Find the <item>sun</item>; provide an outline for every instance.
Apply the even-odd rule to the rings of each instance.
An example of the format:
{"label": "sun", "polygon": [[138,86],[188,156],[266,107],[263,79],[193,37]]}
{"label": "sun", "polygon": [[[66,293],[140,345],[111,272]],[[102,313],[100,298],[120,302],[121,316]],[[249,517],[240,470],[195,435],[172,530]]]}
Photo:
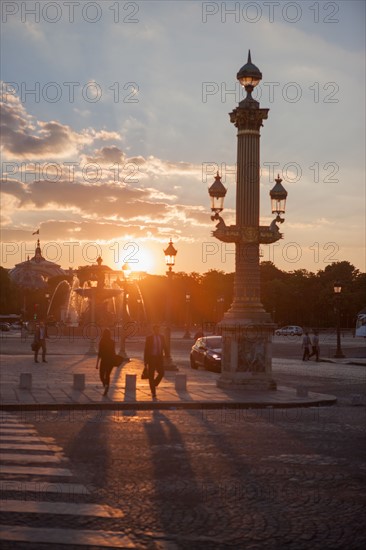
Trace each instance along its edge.
{"label": "sun", "polygon": [[129,265],[132,272],[143,272],[152,273],[155,265],[155,260],[153,255],[151,251],[140,245],[138,245],[138,248],[133,255],[131,255],[130,259],[127,259]]}
{"label": "sun", "polygon": [[[118,271],[123,269],[123,266],[127,265],[129,273],[140,272],[153,273],[156,266],[156,259],[153,251],[137,242],[132,240],[120,245],[120,243],[113,243],[113,245],[109,246],[109,251],[113,250],[113,256],[110,252],[106,255],[110,258],[110,264],[114,265],[113,269],[118,272]],[[106,265],[108,265],[108,261],[106,261]]]}

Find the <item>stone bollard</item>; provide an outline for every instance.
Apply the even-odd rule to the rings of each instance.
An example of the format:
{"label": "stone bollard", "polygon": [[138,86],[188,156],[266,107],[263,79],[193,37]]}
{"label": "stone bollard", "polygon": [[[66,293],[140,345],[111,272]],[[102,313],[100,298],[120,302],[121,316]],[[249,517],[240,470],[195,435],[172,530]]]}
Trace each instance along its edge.
{"label": "stone bollard", "polygon": [[30,373],[21,373],[20,375],[20,379],[19,388],[22,389],[30,390],[32,386],[32,374]]}
{"label": "stone bollard", "polygon": [[297,396],[300,397],[308,397],[308,388],[304,386],[298,386],[297,389]]}
{"label": "stone bollard", "polygon": [[83,374],[74,374],[73,377],[73,389],[79,391],[83,391],[85,388],[85,375]]}
{"label": "stone bollard", "polygon": [[136,378],[137,378],[136,374],[126,374],[125,387],[125,391],[128,392],[136,392]]}
{"label": "stone bollard", "polygon": [[178,391],[186,391],[187,377],[187,375],[183,374],[177,374],[175,377],[175,389]]}

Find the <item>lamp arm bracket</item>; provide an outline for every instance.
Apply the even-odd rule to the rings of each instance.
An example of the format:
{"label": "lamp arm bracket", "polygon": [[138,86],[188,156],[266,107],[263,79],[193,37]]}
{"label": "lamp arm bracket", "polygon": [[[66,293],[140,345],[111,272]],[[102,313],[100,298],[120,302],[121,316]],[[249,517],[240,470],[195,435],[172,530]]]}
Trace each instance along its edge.
{"label": "lamp arm bracket", "polygon": [[217,215],[216,219],[219,219],[219,223],[216,225],[216,229],[212,233],[212,235],[222,242],[239,242],[240,238],[240,232],[238,227],[234,225],[226,226],[225,222],[221,217]]}
{"label": "lamp arm bracket", "polygon": [[231,242],[248,244],[252,244],[259,243],[259,228],[254,226],[246,226],[242,227],[235,225],[231,225],[229,226],[219,227],[212,233],[215,237],[224,242]]}
{"label": "lamp arm bracket", "polygon": [[278,227],[275,222],[276,222],[276,220],[272,220],[274,221],[269,225],[271,226],[260,226],[259,229],[259,243],[262,244],[270,244],[275,242],[283,238],[283,234],[279,231]]}

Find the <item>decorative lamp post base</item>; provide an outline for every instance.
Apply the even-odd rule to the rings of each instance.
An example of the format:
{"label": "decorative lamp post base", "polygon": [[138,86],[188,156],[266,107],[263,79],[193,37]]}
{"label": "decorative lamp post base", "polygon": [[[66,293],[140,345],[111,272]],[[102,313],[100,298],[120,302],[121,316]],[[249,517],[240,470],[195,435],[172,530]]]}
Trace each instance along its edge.
{"label": "decorative lamp post base", "polygon": [[221,375],[217,382],[218,387],[226,389],[265,390],[277,390],[277,385],[272,376],[272,367],[271,363],[272,353],[272,337],[274,326],[271,322],[259,323],[248,323],[248,320],[240,319],[230,319],[220,323],[223,338],[222,361],[222,370]]}

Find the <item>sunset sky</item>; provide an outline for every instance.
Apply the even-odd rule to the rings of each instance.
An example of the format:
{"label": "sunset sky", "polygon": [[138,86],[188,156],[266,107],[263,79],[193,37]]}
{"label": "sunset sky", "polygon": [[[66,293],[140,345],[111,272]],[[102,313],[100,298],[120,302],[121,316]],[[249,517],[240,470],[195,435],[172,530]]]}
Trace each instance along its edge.
{"label": "sunset sky", "polygon": [[281,229],[285,238],[274,245],[262,245],[263,260],[271,260],[282,270],[306,269],[316,271],[335,261],[347,260],[365,272],[365,3],[361,1],[301,2],[98,1],[61,2],[3,1],[1,18],[2,142],[1,266],[10,268],[34,254],[37,228],[45,257],[67,268],[92,263],[100,253],[105,264],[117,270],[129,259],[134,269],[160,274],[165,272],[163,249],[171,237],[177,250],[176,271],[205,272],[211,269],[234,270],[233,245],[225,245],[213,238],[208,189],[218,168],[227,191],[223,216],[227,224],[235,223],[236,130],[227,116],[244,96],[235,77],[251,49],[252,59],[264,76],[254,95],[270,113],[261,131],[261,225],[272,222],[269,194],[278,172],[288,193],[286,220]]}

